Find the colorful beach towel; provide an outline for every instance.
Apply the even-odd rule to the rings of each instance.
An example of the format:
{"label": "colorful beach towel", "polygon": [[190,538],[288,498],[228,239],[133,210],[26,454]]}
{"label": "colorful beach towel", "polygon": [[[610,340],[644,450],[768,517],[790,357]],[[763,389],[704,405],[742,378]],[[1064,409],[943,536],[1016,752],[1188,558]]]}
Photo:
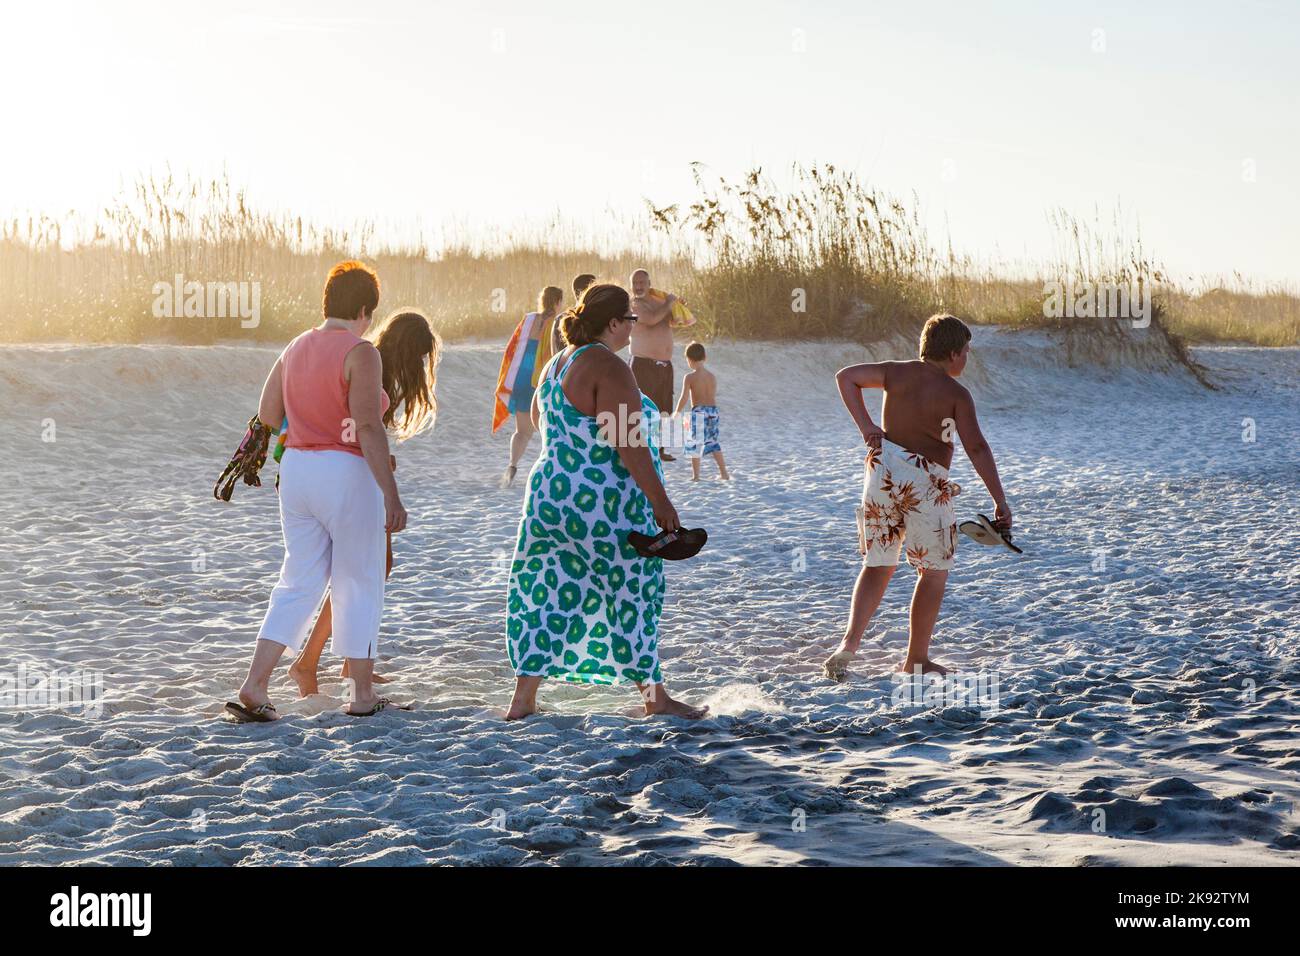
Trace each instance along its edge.
{"label": "colorful beach towel", "polygon": [[537,386],[540,373],[552,356],[552,331],[555,319],[544,319],[540,313],[533,312],[524,316],[508,341],[502,360],[497,381],[491,431],[495,433],[510,416],[509,406],[510,398],[526,352],[526,343],[531,336],[536,322],[544,322],[538,342],[535,359],[530,373],[533,387]]}
{"label": "colorful beach towel", "polygon": [[[686,328],[694,325],[697,321],[693,314],[679,297],[671,306],[670,328]],[[669,293],[652,288],[647,291],[647,296],[662,301],[666,301]]]}

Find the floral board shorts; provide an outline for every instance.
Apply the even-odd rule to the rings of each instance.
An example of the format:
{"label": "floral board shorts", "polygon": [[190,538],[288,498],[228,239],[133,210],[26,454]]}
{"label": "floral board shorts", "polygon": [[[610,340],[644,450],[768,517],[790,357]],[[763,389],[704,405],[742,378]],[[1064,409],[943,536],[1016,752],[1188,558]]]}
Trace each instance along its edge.
{"label": "floral board shorts", "polygon": [[906,562],[919,569],[948,570],[953,566],[957,540],[957,520],[952,500],[960,491],[959,486],[948,479],[948,469],[887,440],[882,440],[880,450],[869,448],[865,461],[866,473],[862,503],[857,509],[859,549],[867,566],[897,566],[901,547],[906,545]]}
{"label": "floral board shorts", "polygon": [[691,408],[689,433],[684,444],[684,449],[687,456],[693,458],[699,458],[706,455],[720,452],[719,414],[717,406],[707,405],[698,405]]}

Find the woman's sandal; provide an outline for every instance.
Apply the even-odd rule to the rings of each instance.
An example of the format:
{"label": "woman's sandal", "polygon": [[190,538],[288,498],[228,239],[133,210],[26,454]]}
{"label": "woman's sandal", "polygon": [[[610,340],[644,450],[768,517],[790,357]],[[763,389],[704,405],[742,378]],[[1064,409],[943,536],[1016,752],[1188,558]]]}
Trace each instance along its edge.
{"label": "woman's sandal", "polygon": [[401,705],[395,704],[387,698],[380,698],[371,710],[363,712],[355,712],[348,710],[343,711],[349,716],[356,717],[367,717],[372,716],[384,710],[399,710],[408,711],[413,708],[409,705]]}
{"label": "woman's sandal", "polygon": [[247,723],[274,722],[278,717],[275,706],[269,702],[255,707],[249,708],[238,702],[226,702],[224,706],[225,712],[230,715],[239,723]]}
{"label": "woman's sandal", "polygon": [[703,529],[679,529],[674,531],[662,531],[653,538],[639,532],[629,532],[627,538],[629,544],[643,557],[657,557],[667,560],[681,560],[696,556],[707,541],[707,532]]}

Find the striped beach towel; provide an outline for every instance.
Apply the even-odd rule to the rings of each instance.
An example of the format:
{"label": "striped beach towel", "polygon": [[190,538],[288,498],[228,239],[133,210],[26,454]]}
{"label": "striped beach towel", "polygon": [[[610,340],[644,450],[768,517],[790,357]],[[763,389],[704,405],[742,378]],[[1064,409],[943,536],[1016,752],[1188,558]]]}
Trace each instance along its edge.
{"label": "striped beach towel", "polygon": [[525,315],[510,337],[503,355],[496,387],[491,430],[494,434],[509,417],[509,403],[526,349],[520,345],[525,344],[532,335],[536,322],[543,322],[533,369],[531,373],[534,389],[538,385],[539,374],[552,356],[552,331],[555,319],[544,319],[540,313],[533,312]]}

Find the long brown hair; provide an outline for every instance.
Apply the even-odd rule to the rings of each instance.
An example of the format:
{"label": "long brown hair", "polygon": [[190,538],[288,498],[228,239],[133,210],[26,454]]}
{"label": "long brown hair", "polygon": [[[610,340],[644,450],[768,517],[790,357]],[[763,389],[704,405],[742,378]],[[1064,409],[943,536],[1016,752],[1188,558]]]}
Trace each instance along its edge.
{"label": "long brown hair", "polygon": [[375,337],[375,344],[381,356],[383,388],[390,398],[390,405],[383,417],[383,424],[392,430],[398,440],[403,441],[433,427],[436,418],[437,406],[435,394],[437,365],[441,358],[442,346],[440,338],[432,329],[428,320],[421,312],[409,309],[396,311],[385,320]]}
{"label": "long brown hair", "polygon": [[539,295],[538,302],[538,314],[545,314],[549,312],[554,312],[559,305],[563,300],[563,292],[560,288],[552,286],[546,286]]}

